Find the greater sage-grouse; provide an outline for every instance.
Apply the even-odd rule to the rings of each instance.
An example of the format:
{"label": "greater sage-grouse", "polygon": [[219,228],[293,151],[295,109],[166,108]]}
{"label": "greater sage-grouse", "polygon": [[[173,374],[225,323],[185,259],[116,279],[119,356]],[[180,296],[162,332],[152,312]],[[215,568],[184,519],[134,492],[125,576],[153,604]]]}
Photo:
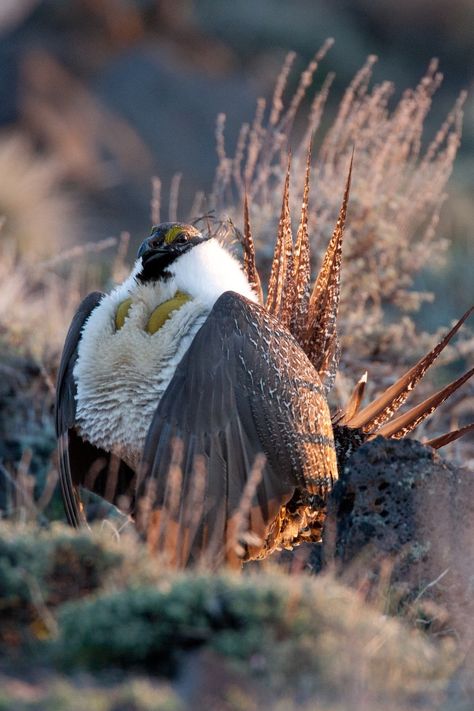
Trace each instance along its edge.
{"label": "greater sage-grouse", "polygon": [[[255,260],[247,200],[244,207],[243,266],[214,238],[202,234],[193,226],[180,223],[159,224],[142,244],[130,276],[109,294],[94,292],[81,303],[68,331],[58,375],[56,416],[61,487],[69,522],[76,526],[86,522],[81,492],[89,489],[131,513],[153,549],[166,555],[171,562],[180,567],[204,558],[213,565],[262,558],[274,550],[320,539],[326,499],[349,452],[376,433],[397,438],[407,434],[474,373],[474,369],[418,406],[392,421],[392,416],[469,314],[465,314],[439,345],[370,405],[360,410],[365,378],[361,378],[345,411],[331,418],[326,398],[336,372],[339,352],[336,332],[342,240],[350,182],[349,174],[338,220],[315,284],[311,290],[310,253],[307,225],[310,163],[308,159],[301,217],[295,242],[292,237],[289,209],[289,169],[286,177],[279,228],[265,304]],[[430,443],[437,447],[465,433],[469,426]]]}

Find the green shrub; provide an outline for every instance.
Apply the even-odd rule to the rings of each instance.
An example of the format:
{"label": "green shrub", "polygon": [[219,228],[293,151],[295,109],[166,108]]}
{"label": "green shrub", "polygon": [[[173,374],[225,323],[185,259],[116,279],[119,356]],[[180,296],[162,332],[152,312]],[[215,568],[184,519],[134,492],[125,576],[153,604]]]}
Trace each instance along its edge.
{"label": "green shrub", "polygon": [[0,619],[9,611],[33,603],[39,593],[46,604],[55,605],[67,599],[73,599],[98,588],[104,580],[107,573],[121,562],[123,556],[119,551],[107,546],[104,541],[90,535],[88,531],[76,532],[63,526],[44,529],[34,527],[10,526],[4,522],[0,527]]}
{"label": "green shrub", "polygon": [[444,678],[449,672],[449,656],[418,635],[414,635],[396,620],[387,618],[363,603],[356,594],[342,587],[330,578],[309,579],[305,576],[290,577],[280,574],[262,572],[257,576],[179,574],[152,585],[132,586],[65,604],[58,611],[59,637],[49,644],[56,663],[67,669],[82,667],[97,671],[104,668],[141,669],[155,674],[173,677],[187,668],[188,652],[207,649],[219,659],[227,659],[244,678],[266,679],[273,689],[328,689],[329,697],[343,684],[349,689],[358,685],[373,690],[400,690],[407,693],[426,688],[432,679]]}
{"label": "green shrub", "polygon": [[96,669],[113,665],[127,668],[139,666],[165,674],[174,674],[183,652],[208,645],[228,656],[243,659],[259,652],[274,640],[284,614],[285,599],[280,589],[266,586],[256,586],[252,580],[207,576],[183,576],[161,586],[134,587],[84,600],[82,604],[67,604],[59,611],[60,638],[56,645],[57,659],[67,666],[81,665]]}

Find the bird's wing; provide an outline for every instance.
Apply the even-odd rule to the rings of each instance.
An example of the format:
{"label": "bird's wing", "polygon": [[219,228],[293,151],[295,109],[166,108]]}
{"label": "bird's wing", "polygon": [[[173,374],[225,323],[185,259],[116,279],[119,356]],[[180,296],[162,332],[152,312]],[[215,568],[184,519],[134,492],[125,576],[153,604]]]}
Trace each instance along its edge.
{"label": "bird's wing", "polygon": [[74,463],[71,464],[70,450],[73,443],[77,444],[77,435],[73,434],[76,411],[76,386],[73,376],[73,370],[77,359],[78,347],[84,325],[91,313],[96,308],[103,296],[101,292],[92,292],[83,300],[74,316],[67,334],[60,363],[57,379],[55,418],[58,443],[59,476],[62,494],[68,520],[73,526],[79,526],[82,521],[82,515],[77,493],[77,477],[73,476]]}
{"label": "bird's wing", "polygon": [[232,292],[227,292],[220,297],[180,363],[156,410],[145,444],[137,495],[137,523],[155,549],[166,552],[179,566],[206,554],[214,559],[231,561],[240,540],[248,541],[247,552],[258,549],[269,525],[298,486],[324,499],[337,475],[333,436],[329,412],[318,374],[292,335],[261,307]]}

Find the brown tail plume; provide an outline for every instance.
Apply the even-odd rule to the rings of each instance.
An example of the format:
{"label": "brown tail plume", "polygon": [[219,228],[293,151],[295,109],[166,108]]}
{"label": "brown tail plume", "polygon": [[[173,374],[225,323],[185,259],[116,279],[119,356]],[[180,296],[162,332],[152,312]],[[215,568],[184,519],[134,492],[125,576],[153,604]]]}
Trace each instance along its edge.
{"label": "brown tail plume", "polygon": [[412,431],[441,404],[470,378],[474,373],[474,367],[466,373],[434,394],[418,405],[414,407],[377,430],[374,435],[381,435],[385,437],[398,439],[404,437]]}
{"label": "brown tail plume", "polygon": [[337,363],[337,341],[336,324],[340,292],[340,274],[342,250],[342,241],[351,181],[353,158],[351,158],[343,199],[334,232],[325,254],[324,259],[309,301],[308,314],[306,326],[306,335],[303,347],[312,363],[318,371],[323,381],[333,377]]}
{"label": "brown tail plume", "polygon": [[281,320],[284,325],[288,327],[293,303],[291,291],[294,293],[294,285],[292,272],[293,268],[293,242],[291,228],[289,197],[289,191],[291,156],[289,156],[284,188],[281,213],[279,223],[277,239],[270,274],[266,307],[267,311]]}
{"label": "brown tail plume", "polygon": [[311,267],[311,260],[308,227],[308,212],[312,150],[312,140],[308,148],[300,221],[297,234],[294,252],[293,271],[293,279],[295,286],[295,292],[291,318],[290,329],[295,338],[300,342],[304,340],[310,295]]}
{"label": "brown tail plume", "polygon": [[337,424],[341,426],[347,425],[348,422],[356,415],[360,408],[368,378],[368,373],[366,370],[357,383],[345,408],[333,422],[333,424]]}
{"label": "brown tail plume", "polygon": [[260,277],[256,265],[255,247],[251,230],[249,212],[248,199],[247,192],[245,192],[244,201],[244,232],[242,244],[243,248],[244,266],[244,270],[248,280],[252,288],[258,297],[259,303],[263,305],[263,295]]}
{"label": "brown tail plume", "polygon": [[463,427],[438,437],[424,442],[424,444],[430,446],[435,449],[438,449],[462,437],[466,434],[470,432],[474,432],[474,422]]}
{"label": "brown tail plume", "polygon": [[424,376],[426,372],[457,332],[464,322],[473,311],[474,307],[471,307],[437,345],[424,357],[375,400],[345,423],[352,428],[360,428],[367,433],[375,432],[403,405],[410,393]]}

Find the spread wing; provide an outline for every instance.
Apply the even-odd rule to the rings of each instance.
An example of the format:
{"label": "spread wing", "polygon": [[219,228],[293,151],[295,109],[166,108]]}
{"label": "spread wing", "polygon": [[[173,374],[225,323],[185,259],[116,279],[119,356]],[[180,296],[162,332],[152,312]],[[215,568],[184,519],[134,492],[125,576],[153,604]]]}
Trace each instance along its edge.
{"label": "spread wing", "polygon": [[67,334],[62,354],[57,378],[55,418],[56,422],[56,433],[58,440],[58,453],[59,477],[62,494],[68,520],[72,525],[77,526],[83,521],[77,491],[78,477],[73,475],[76,458],[70,457],[70,446],[74,437],[72,434],[75,423],[76,407],[76,386],[73,376],[73,370],[77,358],[78,346],[84,324],[103,296],[101,292],[92,292],[83,300],[74,316]]}
{"label": "spread wing", "polygon": [[[79,526],[86,521],[80,499],[78,487],[82,485],[110,500],[114,500],[121,490],[124,481],[129,482],[133,474],[123,462],[109,453],[95,447],[82,439],[75,429],[76,407],[76,384],[73,376],[82,330],[88,318],[103,296],[101,292],[93,292],[84,299],[73,318],[65,342],[57,378],[56,397],[56,432],[58,440],[58,461],[60,485],[67,517],[70,525]],[[109,495],[112,480],[114,484],[114,491]]]}
{"label": "spread wing", "polygon": [[155,549],[164,552],[179,566],[206,554],[216,562],[225,558],[229,563],[245,553],[250,558],[261,546],[269,525],[298,487],[320,496],[323,502],[337,474],[333,437],[329,411],[318,374],[292,335],[261,307],[232,292],[227,292],[220,297],[180,363],[155,412],[145,445],[137,495],[137,523]]}

